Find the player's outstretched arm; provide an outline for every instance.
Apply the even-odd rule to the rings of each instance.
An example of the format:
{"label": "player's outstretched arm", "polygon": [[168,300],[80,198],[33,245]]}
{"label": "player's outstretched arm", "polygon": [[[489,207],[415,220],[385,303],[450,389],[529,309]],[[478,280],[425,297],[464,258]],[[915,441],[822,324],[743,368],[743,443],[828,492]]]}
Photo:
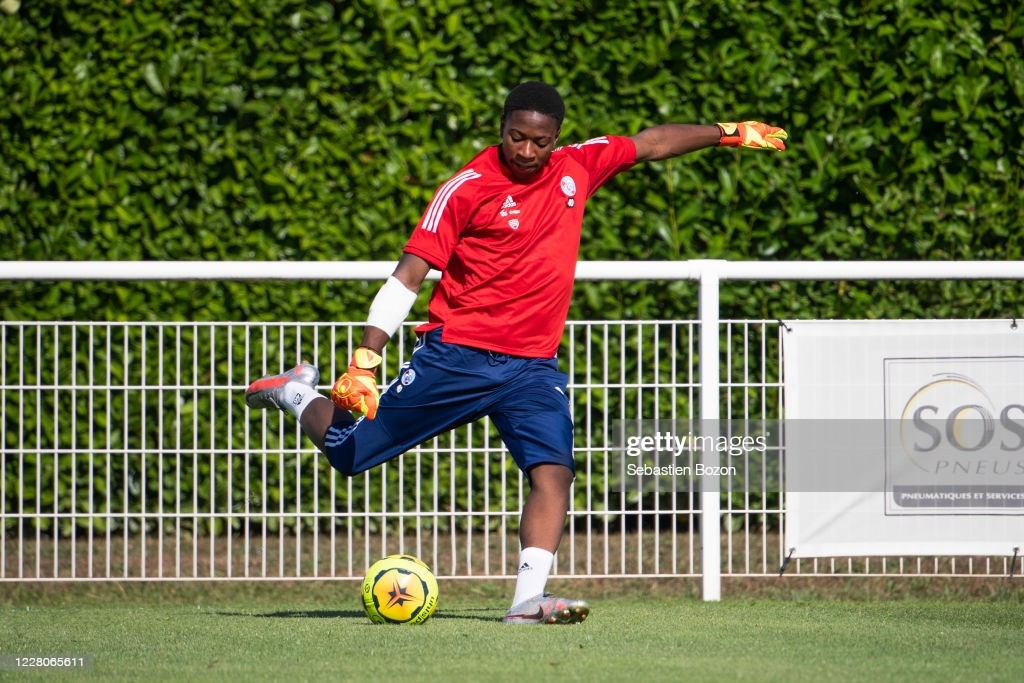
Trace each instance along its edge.
{"label": "player's outstretched arm", "polygon": [[340,408],[371,419],[376,417],[379,399],[376,372],[382,361],[381,351],[408,315],[421,285],[430,269],[429,264],[420,257],[406,253],[399,261],[394,272],[382,286],[371,304],[362,342],[353,355],[346,372],[335,381],[331,393],[332,402]]}
{"label": "player's outstretched arm", "polygon": [[758,122],[749,121],[740,123],[721,123],[713,125],[683,124],[662,124],[645,129],[631,138],[636,146],[638,162],[667,159],[708,147],[731,146],[766,149],[781,151],[785,149],[786,131],[781,128]]}
{"label": "player's outstretched arm", "polygon": [[645,129],[632,137],[637,153],[637,161],[655,161],[670,158],[708,147],[718,146],[722,133],[716,126],[710,125],[682,124],[662,124]]}

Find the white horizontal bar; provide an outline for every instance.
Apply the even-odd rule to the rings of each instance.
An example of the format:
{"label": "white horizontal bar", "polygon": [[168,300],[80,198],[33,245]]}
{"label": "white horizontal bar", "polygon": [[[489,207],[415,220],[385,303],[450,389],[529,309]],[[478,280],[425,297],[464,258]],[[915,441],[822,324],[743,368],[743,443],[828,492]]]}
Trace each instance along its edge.
{"label": "white horizontal bar", "polygon": [[740,262],[718,262],[719,278],[724,280],[864,280],[978,279],[986,280],[1005,279],[1024,279],[1024,261],[785,261],[767,262],[744,261]]}
{"label": "white horizontal bar", "polygon": [[221,261],[1,261],[0,266],[0,280],[287,280],[363,280],[386,279],[394,269],[395,263],[378,261],[345,262]]}
{"label": "white horizontal bar", "polygon": [[[0,280],[318,280],[384,280],[394,271],[395,261],[330,262],[180,261],[0,261]],[[698,278],[699,270],[687,261],[630,262],[626,261],[594,261],[578,263],[577,278],[588,280],[655,279],[677,280]],[[432,270],[428,279],[439,279],[440,273]]]}
{"label": "white horizontal bar", "polygon": [[[1024,279],[1024,261],[764,261],[687,260],[683,261],[582,261],[577,264],[576,278],[582,280],[699,280],[705,272],[714,272],[719,280],[819,280]],[[383,280],[394,270],[395,261],[305,261],[299,262],[267,261],[0,261],[0,280],[356,280]],[[432,270],[428,279],[439,279],[439,273]]]}

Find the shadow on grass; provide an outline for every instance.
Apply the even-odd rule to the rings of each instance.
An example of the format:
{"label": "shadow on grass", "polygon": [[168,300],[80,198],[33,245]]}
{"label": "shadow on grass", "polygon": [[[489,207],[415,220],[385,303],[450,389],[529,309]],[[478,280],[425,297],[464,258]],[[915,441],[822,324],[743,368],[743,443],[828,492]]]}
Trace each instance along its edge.
{"label": "shadow on grass", "polygon": [[[370,624],[364,612],[357,610],[289,610],[260,613],[252,612],[215,612],[216,616],[235,617],[285,619],[359,619]],[[493,609],[479,608],[471,608],[454,611],[438,612],[431,616],[430,620],[471,620],[489,622],[496,622],[500,620]]]}
{"label": "shadow on grass", "polygon": [[258,618],[271,618],[286,619],[290,618],[303,619],[319,619],[352,618],[366,619],[365,613],[357,610],[296,610],[292,611],[278,611],[261,613],[255,612],[228,612],[222,611],[214,612],[217,616]]}
{"label": "shadow on grass", "polygon": [[471,620],[495,623],[500,622],[502,613],[493,609],[481,608],[470,608],[468,609],[463,609],[453,612],[439,612],[433,615],[430,619],[445,620]]}

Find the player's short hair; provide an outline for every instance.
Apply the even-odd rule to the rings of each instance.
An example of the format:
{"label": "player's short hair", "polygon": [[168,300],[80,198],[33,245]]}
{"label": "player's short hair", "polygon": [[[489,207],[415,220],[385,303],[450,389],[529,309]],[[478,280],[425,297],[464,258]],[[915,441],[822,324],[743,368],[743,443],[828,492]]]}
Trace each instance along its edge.
{"label": "player's short hair", "polygon": [[501,120],[503,125],[511,112],[521,110],[538,112],[552,117],[560,127],[564,118],[565,110],[563,100],[555,88],[545,83],[538,81],[526,81],[516,86],[508,93],[504,106]]}

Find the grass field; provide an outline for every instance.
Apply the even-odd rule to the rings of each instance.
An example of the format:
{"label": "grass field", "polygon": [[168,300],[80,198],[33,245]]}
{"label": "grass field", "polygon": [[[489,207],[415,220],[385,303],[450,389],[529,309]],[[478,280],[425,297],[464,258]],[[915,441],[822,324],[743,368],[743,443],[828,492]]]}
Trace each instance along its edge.
{"label": "grass field", "polygon": [[703,603],[689,590],[646,582],[573,586],[590,598],[595,612],[583,626],[510,627],[500,624],[508,586],[487,584],[443,585],[439,611],[423,626],[383,626],[371,624],[361,612],[357,586],[350,582],[294,584],[0,584],[0,654],[91,656],[91,669],[60,672],[4,669],[0,679],[18,680],[193,681],[508,681],[822,681],[1019,681],[1024,673],[1024,598],[1014,583],[969,595],[959,591],[864,593],[857,589],[829,590],[754,591],[751,597],[732,589],[721,603]]}

